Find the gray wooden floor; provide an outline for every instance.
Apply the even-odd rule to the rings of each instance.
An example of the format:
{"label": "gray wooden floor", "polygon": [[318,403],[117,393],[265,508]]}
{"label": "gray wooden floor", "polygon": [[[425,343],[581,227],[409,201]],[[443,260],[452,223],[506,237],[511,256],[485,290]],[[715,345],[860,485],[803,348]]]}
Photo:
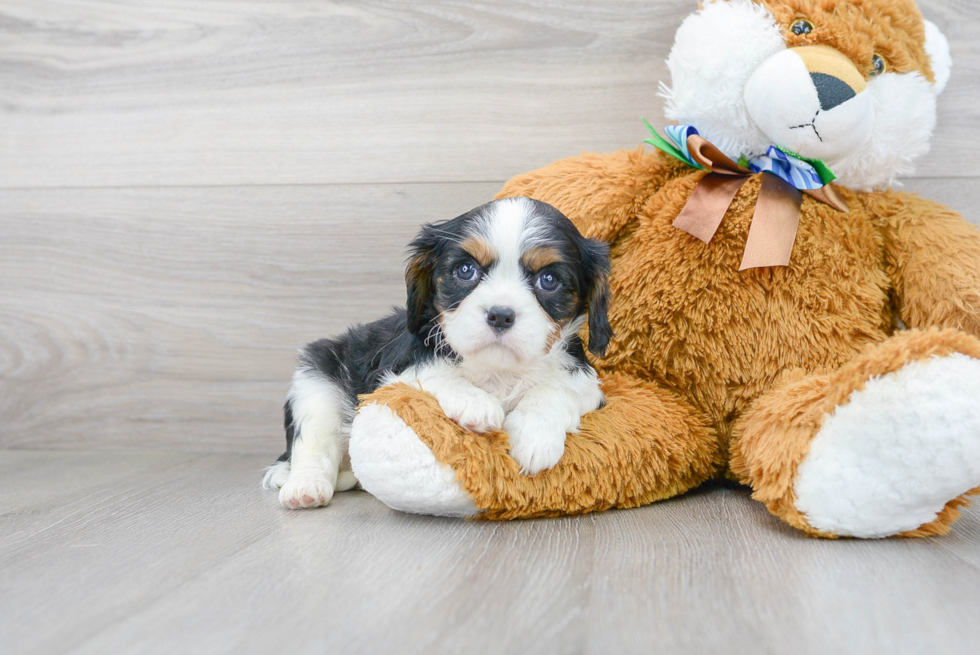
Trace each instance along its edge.
{"label": "gray wooden floor", "polygon": [[[800,538],[738,491],[719,487],[636,511],[508,524],[467,523],[396,514],[363,493],[344,494],[323,511],[287,513],[257,483],[262,469],[281,449],[280,409],[297,347],[404,302],[401,251],[420,223],[449,218],[488,200],[508,177],[585,150],[633,148],[646,136],[640,116],[659,124],[663,105],[656,93],[674,32],[693,0],[324,1],[294,0],[1,0],[0,28],[0,653],[494,652],[617,653],[976,653],[980,647],[980,512],[972,509],[951,536],[924,541],[822,542]],[[956,67],[940,106],[934,148],[905,185],[980,220],[980,73],[980,5],[973,0],[922,0],[923,11],[950,37]]]}
{"label": "gray wooden floor", "polygon": [[645,508],[573,518],[503,523],[468,522],[398,514],[363,492],[341,493],[327,509],[298,512],[281,510],[274,495],[258,488],[257,475],[266,458],[255,455],[104,451],[4,451],[0,453],[0,636],[4,653],[734,653],[976,653],[980,637],[980,512],[970,510],[953,535],[941,539],[831,542],[804,538],[775,520],[742,491],[717,487]]}

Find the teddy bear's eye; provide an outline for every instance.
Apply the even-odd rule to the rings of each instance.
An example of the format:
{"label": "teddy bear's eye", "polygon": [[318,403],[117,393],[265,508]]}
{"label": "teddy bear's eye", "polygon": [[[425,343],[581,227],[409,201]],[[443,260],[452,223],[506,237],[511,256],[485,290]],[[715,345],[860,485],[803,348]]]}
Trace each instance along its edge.
{"label": "teddy bear's eye", "polygon": [[813,31],[814,27],[813,23],[810,21],[805,19],[801,19],[794,22],[791,27],[791,31],[797,36],[801,36],[809,34]]}
{"label": "teddy bear's eye", "polygon": [[872,60],[872,69],[870,73],[871,77],[876,77],[884,73],[887,69],[887,65],[885,61],[882,56],[875,54]]}

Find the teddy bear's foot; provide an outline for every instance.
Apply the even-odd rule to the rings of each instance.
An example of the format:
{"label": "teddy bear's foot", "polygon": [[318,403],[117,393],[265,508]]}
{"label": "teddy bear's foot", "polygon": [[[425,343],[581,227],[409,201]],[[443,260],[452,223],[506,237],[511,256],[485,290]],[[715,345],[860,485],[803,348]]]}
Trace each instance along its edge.
{"label": "teddy bear's foot", "polygon": [[733,451],[732,468],[745,477],[767,508],[791,524],[815,535],[878,538],[900,535],[921,536],[946,532],[958,515],[956,507],[966,503],[964,496],[980,486],[980,345],[975,339],[957,331],[934,331],[899,334],[832,374],[803,377],[761,397],[745,420],[744,429]]}
{"label": "teddy bear's foot", "polygon": [[809,452],[799,467],[794,489],[797,509],[803,513],[809,524],[818,530],[842,536],[878,538],[912,531],[935,521],[948,503],[980,485],[980,361],[958,353],[946,357],[912,362],[896,372],[870,380],[862,390],[855,391],[846,405],[836,408],[812,441]]}
{"label": "teddy bear's foot", "polygon": [[479,512],[471,499],[456,482],[456,473],[449,467],[437,461],[432,452],[406,423],[385,405],[370,404],[360,408],[352,424],[349,450],[352,467],[362,487],[390,507],[404,512],[442,516],[463,517],[476,516]]}

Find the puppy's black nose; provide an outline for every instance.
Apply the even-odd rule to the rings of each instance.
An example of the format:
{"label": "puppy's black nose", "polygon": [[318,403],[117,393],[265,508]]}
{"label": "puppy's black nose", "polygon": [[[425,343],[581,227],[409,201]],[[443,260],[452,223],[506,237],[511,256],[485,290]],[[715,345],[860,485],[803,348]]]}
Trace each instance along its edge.
{"label": "puppy's black nose", "polygon": [[495,306],[489,309],[487,313],[487,323],[497,331],[505,331],[513,326],[515,319],[515,313],[512,308]]}

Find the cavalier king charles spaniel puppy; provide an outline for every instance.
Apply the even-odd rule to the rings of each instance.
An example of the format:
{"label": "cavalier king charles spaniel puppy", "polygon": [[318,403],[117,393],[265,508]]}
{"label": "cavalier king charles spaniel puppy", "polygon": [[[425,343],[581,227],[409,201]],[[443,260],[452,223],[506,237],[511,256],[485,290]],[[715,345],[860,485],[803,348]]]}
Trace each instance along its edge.
{"label": "cavalier king charles spaniel puppy", "polygon": [[606,243],[584,238],[569,219],[549,204],[525,198],[495,200],[446,222],[426,225],[411,245],[407,272],[407,308],[373,323],[353,327],[341,337],[316,341],[303,348],[285,406],[286,451],[266,472],[262,485],[278,490],[282,507],[297,509],[327,505],[335,491],[357,486],[347,458],[347,443],[359,396],[396,382],[405,383],[434,395],[447,416],[468,430],[480,433],[502,429],[509,435],[510,453],[528,476],[556,465],[564,453],[566,433],[577,431],[581,416],[602,406],[604,399],[596,372],[589,363],[579,334],[588,316],[589,352],[601,356],[613,334],[607,318],[609,253]]}

